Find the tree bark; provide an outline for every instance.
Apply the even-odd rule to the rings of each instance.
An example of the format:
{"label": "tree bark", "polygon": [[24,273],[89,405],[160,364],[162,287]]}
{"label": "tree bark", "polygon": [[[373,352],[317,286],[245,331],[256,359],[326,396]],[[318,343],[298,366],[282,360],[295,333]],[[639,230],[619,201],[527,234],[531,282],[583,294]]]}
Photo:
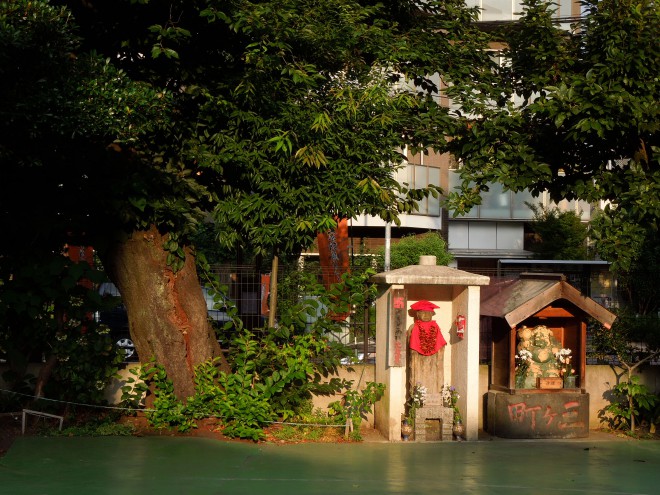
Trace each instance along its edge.
{"label": "tree bark", "polygon": [[111,246],[103,260],[108,275],[118,288],[127,311],[130,333],[141,361],[144,362],[155,356],[156,362],[164,366],[168,377],[173,383],[175,396],[183,401],[194,394],[194,367],[215,357],[221,357],[221,367],[228,370],[214,331],[208,319],[207,309],[196,270],[194,257],[189,247],[185,248],[185,263],[182,269],[174,273],[167,263],[168,252],[164,250],[163,244],[167,239],[167,234],[162,234],[153,225],[149,230],[133,232],[129,237]]}

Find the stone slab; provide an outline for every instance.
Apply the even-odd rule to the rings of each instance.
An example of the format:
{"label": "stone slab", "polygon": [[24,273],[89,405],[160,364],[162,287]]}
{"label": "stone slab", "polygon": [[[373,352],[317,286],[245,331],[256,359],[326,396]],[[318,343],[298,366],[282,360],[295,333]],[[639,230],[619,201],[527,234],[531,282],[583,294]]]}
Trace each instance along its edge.
{"label": "stone slab", "polygon": [[487,407],[486,430],[492,435],[503,438],[556,439],[562,439],[588,437],[589,432],[589,394],[576,392],[559,391],[548,393],[511,393],[495,391],[489,391],[487,395]]}

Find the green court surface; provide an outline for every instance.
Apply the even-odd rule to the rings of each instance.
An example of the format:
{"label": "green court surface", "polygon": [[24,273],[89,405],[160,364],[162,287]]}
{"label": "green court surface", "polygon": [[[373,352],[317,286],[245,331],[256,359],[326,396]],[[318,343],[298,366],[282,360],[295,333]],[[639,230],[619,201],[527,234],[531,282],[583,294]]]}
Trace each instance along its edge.
{"label": "green court surface", "polygon": [[288,445],[225,443],[208,439],[169,437],[38,438],[26,437],[17,440],[6,456],[0,459],[0,495],[181,494],[267,494],[477,494],[556,495],[577,494],[620,495],[660,493],[660,441],[529,441],[497,441],[418,443],[304,444]]}

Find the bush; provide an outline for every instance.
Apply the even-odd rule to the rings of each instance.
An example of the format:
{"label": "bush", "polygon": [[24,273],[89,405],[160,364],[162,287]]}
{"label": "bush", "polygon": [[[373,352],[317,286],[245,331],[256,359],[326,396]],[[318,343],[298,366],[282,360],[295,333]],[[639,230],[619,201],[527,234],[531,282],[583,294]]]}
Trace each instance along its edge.
{"label": "bush", "polygon": [[632,434],[634,432],[635,424],[640,424],[641,420],[646,420],[651,424],[655,422],[656,406],[660,401],[657,396],[649,392],[648,388],[644,385],[639,383],[639,376],[633,375],[629,381],[620,383],[613,388],[613,392],[614,396],[611,404],[605,407],[601,413],[601,419],[607,422],[612,429],[620,429],[629,428]]}
{"label": "bush", "polygon": [[322,384],[322,378],[331,369],[335,369],[343,353],[332,352],[334,344],[313,333],[286,338],[275,329],[259,339],[247,329],[233,339],[230,354],[232,373],[219,372],[215,362],[208,362],[196,367],[196,393],[184,404],[174,396],[172,384],[167,378],[163,366],[152,362],[143,366],[136,372],[140,381],[131,378],[123,390],[122,398],[126,403],[135,404],[147,388],[153,389],[155,397],[152,410],[145,415],[152,426],[158,428],[177,428],[181,433],[195,427],[195,421],[205,417],[216,417],[221,419],[224,425],[223,432],[226,436],[259,440],[264,437],[263,428],[280,417],[286,419],[294,416],[294,410],[311,398],[312,393],[320,392],[333,393],[345,387],[345,382],[337,379]]}
{"label": "bush", "polygon": [[[176,428],[180,431],[187,431],[195,426],[197,420],[207,417],[216,417],[222,420],[224,427],[223,433],[228,436],[258,440],[264,437],[263,427],[280,418],[287,420],[303,411],[313,395],[331,395],[350,388],[350,382],[328,377],[337,372],[341,359],[350,355],[350,350],[340,343],[329,340],[326,335],[338,327],[331,315],[346,312],[352,305],[360,305],[373,296],[373,287],[366,283],[372,271],[367,270],[364,274],[355,275],[345,274],[342,281],[328,290],[317,284],[312,287],[316,299],[305,299],[289,306],[279,319],[277,328],[264,329],[255,334],[239,326],[230,333],[228,361],[231,367],[231,373],[220,372],[216,362],[206,362],[195,369],[195,394],[186,401],[185,405],[174,396],[171,382],[167,378],[164,367],[154,362],[147,363],[135,373],[139,379],[130,378],[123,390],[122,401],[133,408],[147,390],[153,390],[155,398],[152,411],[147,412],[147,418],[152,426],[159,428]],[[348,402],[356,407],[349,412],[357,421],[363,413],[365,404],[360,397]],[[306,328],[307,318],[311,313],[318,317],[310,329]],[[328,309],[319,317],[317,310],[318,303]],[[369,387],[370,401],[374,392]]]}
{"label": "bush", "polygon": [[[427,255],[436,256],[436,261],[437,265],[447,265],[453,260],[453,256],[448,252],[446,243],[439,233],[435,232],[428,232],[419,236],[410,236],[402,237],[398,242],[391,244],[390,255],[390,268],[395,269],[418,264],[420,256]],[[384,267],[384,248],[380,248],[377,252],[379,267]]]}
{"label": "bush", "polygon": [[366,388],[361,391],[351,389],[347,390],[343,401],[339,402],[334,402],[330,404],[331,409],[337,413],[342,422],[351,421],[355,431],[359,432],[359,428],[362,420],[366,418],[367,414],[371,412],[374,405],[383,395],[385,390],[385,384],[373,382],[367,382]]}
{"label": "bush", "polygon": [[589,259],[587,243],[588,233],[588,226],[582,222],[580,216],[572,211],[561,211],[556,208],[547,208],[527,203],[534,213],[534,220],[530,226],[534,235],[528,248],[535,253],[535,257],[541,259],[562,260],[580,260]]}

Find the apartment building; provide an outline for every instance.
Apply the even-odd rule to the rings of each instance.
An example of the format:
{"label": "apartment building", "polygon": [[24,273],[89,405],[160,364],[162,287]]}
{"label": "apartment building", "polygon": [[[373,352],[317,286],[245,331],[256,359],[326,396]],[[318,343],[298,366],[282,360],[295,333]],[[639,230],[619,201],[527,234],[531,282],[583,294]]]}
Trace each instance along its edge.
{"label": "apartment building", "polygon": [[[401,216],[401,226],[390,226],[389,234],[393,243],[402,236],[438,230],[447,241],[449,249],[455,257],[455,266],[460,269],[495,276],[530,270],[561,271],[581,289],[597,300],[606,303],[614,296],[607,263],[601,261],[539,262],[532,259],[532,253],[526,249],[530,221],[535,217],[531,205],[552,208],[556,207],[563,211],[574,211],[585,223],[591,220],[592,206],[584,201],[563,201],[558,204],[553,203],[546,194],[534,198],[528,191],[518,192],[504,191],[500,184],[493,184],[488,192],[482,194],[482,203],[467,214],[454,217],[453,212],[441,208],[440,199],[431,197],[423,201],[418,212]],[[413,154],[405,149],[401,152],[406,158],[397,178],[413,187],[423,187],[430,184],[439,185],[444,191],[450,191],[459,185],[458,164],[447,155],[440,155],[432,152]],[[372,251],[385,243],[386,224],[378,218],[363,215],[349,221],[350,248],[353,254]],[[468,0],[467,5],[481,8],[480,24],[486,29],[517,19],[522,9],[521,2],[508,0]],[[571,21],[580,15],[580,2],[560,0],[556,2],[558,20],[568,28]]]}

